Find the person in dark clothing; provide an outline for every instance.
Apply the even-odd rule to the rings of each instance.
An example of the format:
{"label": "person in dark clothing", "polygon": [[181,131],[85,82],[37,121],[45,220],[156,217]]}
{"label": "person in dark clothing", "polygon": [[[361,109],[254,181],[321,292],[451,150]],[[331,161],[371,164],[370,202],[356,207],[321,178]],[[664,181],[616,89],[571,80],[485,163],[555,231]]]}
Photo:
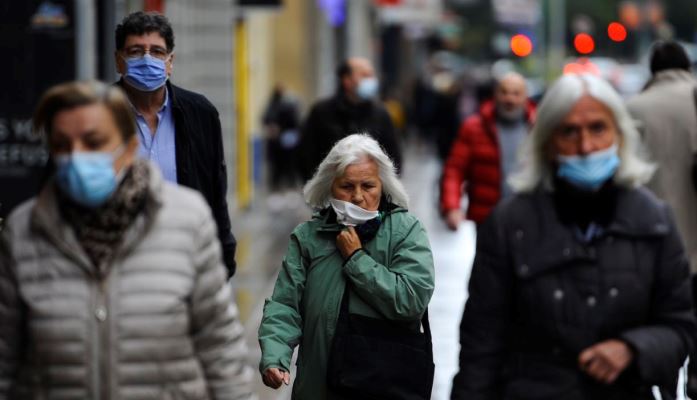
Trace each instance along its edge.
{"label": "person in dark clothing", "polygon": [[297,102],[288,96],[282,85],[276,85],[264,113],[262,120],[267,137],[267,156],[270,166],[270,186],[272,190],[278,190],[284,185],[291,186],[295,185],[296,169],[295,152],[299,139],[299,123]]}
{"label": "person in dark clothing", "polygon": [[236,269],[235,257],[236,241],[232,233],[226,197],[227,193],[227,174],[223,148],[221,128],[218,111],[204,96],[175,86],[169,81],[174,61],[174,35],[170,23],[163,15],[156,13],[135,12],[125,17],[116,29],[115,36],[116,45],[115,60],[117,71],[123,76],[117,84],[125,91],[136,115],[139,144],[138,156],[150,160],[159,166],[165,179],[199,191],[203,196],[212,210],[223,251],[223,260],[231,277]]}
{"label": "person in dark clothing", "polygon": [[337,93],[331,98],[322,100],[313,106],[303,126],[299,148],[299,169],[304,182],[311,178],[320,162],[325,158],[331,148],[339,140],[353,133],[367,133],[375,138],[393,161],[398,171],[401,165],[401,151],[393,125],[385,108],[375,100],[379,85],[372,64],[368,60],[360,58],[351,58],[341,63],[337,71],[339,83]]}
{"label": "person in dark clothing", "polygon": [[510,180],[517,194],[502,201],[479,229],[475,261],[469,285],[469,295],[460,328],[460,369],[453,381],[452,399],[483,400],[622,400],[653,399],[652,386],[658,386],[664,400],[675,397],[678,372],[694,344],[694,333],[697,326],[692,303],[688,261],[668,206],[642,186],[656,169],[639,156],[639,135],[620,96],[603,79],[588,75],[565,75],[550,88],[538,110],[538,117],[521,159],[527,160],[522,170]]}

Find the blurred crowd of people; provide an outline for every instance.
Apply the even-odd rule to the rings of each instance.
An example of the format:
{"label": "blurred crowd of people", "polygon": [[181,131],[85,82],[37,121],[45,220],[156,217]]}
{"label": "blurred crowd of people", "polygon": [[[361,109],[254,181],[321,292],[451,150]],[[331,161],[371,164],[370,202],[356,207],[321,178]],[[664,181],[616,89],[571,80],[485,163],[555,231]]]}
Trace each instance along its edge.
{"label": "blurred crowd of people", "polygon": [[[676,42],[659,42],[652,47],[651,78],[642,92],[627,103],[608,82],[593,74],[567,74],[554,81],[538,104],[529,97],[526,78],[514,71],[498,76],[494,83],[460,82],[437,53],[413,88],[409,112],[388,92],[380,102],[380,82],[370,60],[351,57],[338,65],[336,93],[315,103],[303,119],[299,102],[281,83],[275,87],[262,117],[272,192],[302,185],[303,198],[315,214],[292,231],[271,298],[266,300],[258,335],[261,352],[258,379],[273,389],[292,383],[294,399],[430,399],[434,366],[428,311],[437,273],[426,230],[409,208],[409,198],[401,181],[406,125],[413,127],[422,141],[432,144],[443,166],[439,182],[439,210],[445,225],[455,231],[465,219],[477,224],[476,252],[460,332],[459,371],[453,380],[452,399],[488,400],[561,399],[674,399],[680,390],[697,399],[697,369],[688,364],[687,388],[678,387],[679,372],[696,353],[697,199],[697,86],[687,54]],[[169,80],[175,59],[174,31],[161,14],[137,12],[126,16],[115,32],[115,65],[122,77],[117,83],[69,82],[48,89],[37,106],[33,122],[50,152],[49,177],[38,195],[16,209],[4,224],[0,246],[0,399],[241,399],[254,397],[239,315],[228,281],[235,273],[235,247],[227,201],[227,175],[218,110],[201,94],[178,87]],[[291,360],[298,347],[297,376],[291,377]]]}

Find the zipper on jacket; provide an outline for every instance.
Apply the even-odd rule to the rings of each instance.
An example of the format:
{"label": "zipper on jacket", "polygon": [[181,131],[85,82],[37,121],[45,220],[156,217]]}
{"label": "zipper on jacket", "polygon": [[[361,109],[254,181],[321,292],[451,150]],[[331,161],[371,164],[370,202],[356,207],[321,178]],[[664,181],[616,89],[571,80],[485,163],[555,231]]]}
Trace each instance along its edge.
{"label": "zipper on jacket", "polygon": [[93,312],[97,333],[95,336],[94,347],[95,370],[94,381],[94,393],[101,399],[110,399],[109,392],[109,322],[107,294],[107,279],[100,269],[96,272],[95,292],[95,306]]}

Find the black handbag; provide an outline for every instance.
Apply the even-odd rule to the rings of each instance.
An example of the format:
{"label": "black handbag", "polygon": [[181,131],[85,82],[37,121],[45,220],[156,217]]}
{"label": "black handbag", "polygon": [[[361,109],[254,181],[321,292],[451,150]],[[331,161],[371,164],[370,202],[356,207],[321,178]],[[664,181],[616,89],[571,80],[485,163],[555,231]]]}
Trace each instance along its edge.
{"label": "black handbag", "polygon": [[347,284],[342,300],[335,333],[329,357],[327,373],[327,382],[331,392],[349,399],[386,400],[429,400],[431,396],[434,372],[431,334],[427,310],[420,321],[395,321],[373,318],[349,313],[350,285]]}

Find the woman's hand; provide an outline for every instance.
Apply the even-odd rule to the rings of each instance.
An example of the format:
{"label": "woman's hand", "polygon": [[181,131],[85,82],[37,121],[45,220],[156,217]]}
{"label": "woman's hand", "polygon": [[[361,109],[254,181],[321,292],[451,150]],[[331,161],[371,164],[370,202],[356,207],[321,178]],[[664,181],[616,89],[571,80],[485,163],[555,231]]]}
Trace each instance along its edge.
{"label": "woman's hand", "polygon": [[273,389],[278,389],[282,383],[289,385],[290,381],[290,373],[282,370],[278,368],[269,368],[264,371],[262,377],[263,383],[267,386]]}
{"label": "woman's hand", "polygon": [[631,362],[633,358],[633,353],[627,344],[620,340],[612,339],[594,345],[584,350],[579,356],[579,365],[582,371],[598,381],[608,384],[613,383],[617,378],[627,367]]}
{"label": "woman's hand", "polygon": [[351,256],[354,252],[362,247],[361,241],[353,227],[349,226],[348,228],[340,232],[336,240],[337,246],[343,258],[346,259]]}

